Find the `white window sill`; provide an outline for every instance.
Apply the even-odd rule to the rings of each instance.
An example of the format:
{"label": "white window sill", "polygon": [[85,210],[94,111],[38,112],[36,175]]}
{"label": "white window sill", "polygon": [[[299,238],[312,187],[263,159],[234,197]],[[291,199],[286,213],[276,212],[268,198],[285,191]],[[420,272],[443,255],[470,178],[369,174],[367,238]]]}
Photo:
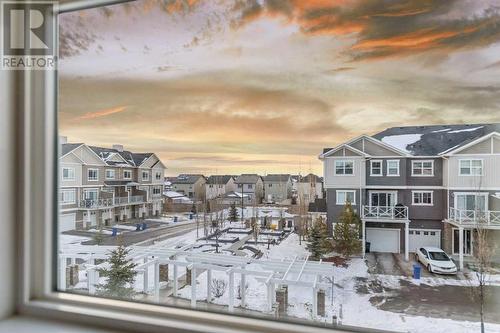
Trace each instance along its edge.
{"label": "white window sill", "polygon": [[0,321],[0,333],[10,333],[14,332],[19,333],[31,333],[35,332],[40,333],[114,333],[118,333],[121,331],[103,329],[101,328],[94,328],[90,326],[48,320],[25,316],[16,316]]}

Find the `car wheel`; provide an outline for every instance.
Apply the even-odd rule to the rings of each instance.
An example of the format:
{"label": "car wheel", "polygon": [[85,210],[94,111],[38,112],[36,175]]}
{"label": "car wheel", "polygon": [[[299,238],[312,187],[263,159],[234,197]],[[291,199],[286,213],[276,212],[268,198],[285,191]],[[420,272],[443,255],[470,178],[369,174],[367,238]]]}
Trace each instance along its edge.
{"label": "car wheel", "polygon": [[427,268],[430,273],[434,273],[432,271],[432,268],[430,264],[427,266]]}

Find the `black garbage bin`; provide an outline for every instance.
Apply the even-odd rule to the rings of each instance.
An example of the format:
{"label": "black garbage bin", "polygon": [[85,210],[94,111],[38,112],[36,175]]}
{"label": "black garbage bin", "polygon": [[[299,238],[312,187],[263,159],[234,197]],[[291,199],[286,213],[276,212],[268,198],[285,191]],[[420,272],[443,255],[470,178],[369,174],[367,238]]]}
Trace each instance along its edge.
{"label": "black garbage bin", "polygon": [[370,247],[371,243],[369,242],[365,242],[365,253],[370,253]]}

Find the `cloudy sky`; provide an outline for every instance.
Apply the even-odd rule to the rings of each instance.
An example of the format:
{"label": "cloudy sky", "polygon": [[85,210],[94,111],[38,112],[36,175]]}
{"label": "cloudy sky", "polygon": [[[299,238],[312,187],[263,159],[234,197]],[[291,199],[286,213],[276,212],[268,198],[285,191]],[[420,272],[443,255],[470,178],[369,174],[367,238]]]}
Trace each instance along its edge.
{"label": "cloudy sky", "polygon": [[500,122],[500,0],[226,0],[140,0],[130,3],[64,14],[60,18],[60,131],[71,141],[106,146],[119,142],[132,151],[152,151],[158,154],[167,166],[169,176],[183,172],[213,174],[252,172],[267,173],[281,172],[294,173],[321,172],[321,165],[317,158],[323,147],[329,147],[363,133],[371,134],[390,126],[462,123]]}

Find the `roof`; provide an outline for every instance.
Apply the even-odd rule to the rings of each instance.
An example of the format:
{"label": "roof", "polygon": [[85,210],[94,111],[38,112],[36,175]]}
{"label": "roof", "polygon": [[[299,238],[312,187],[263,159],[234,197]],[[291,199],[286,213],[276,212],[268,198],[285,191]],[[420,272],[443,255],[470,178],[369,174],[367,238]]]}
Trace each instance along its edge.
{"label": "roof", "polygon": [[208,177],[207,182],[209,184],[227,184],[233,176],[229,175],[213,175]]}
{"label": "roof", "polygon": [[309,174],[305,176],[300,176],[299,181],[301,183],[319,182],[323,182],[322,181],[321,177],[318,176],[310,173],[311,174]]}
{"label": "roof", "polygon": [[224,197],[229,198],[240,198],[245,197],[243,198],[247,198],[250,196],[247,194],[243,194],[240,192],[230,191],[225,194]]}
{"label": "roof", "polygon": [[289,174],[269,174],[263,177],[264,182],[286,182],[290,179],[291,175]]}
{"label": "roof", "polygon": [[197,182],[200,178],[204,178],[204,176],[200,174],[180,174],[179,176],[171,180],[172,184],[193,184]]}
{"label": "roof", "polygon": [[255,174],[242,174],[236,178],[235,183],[240,184],[253,184],[257,183],[260,178],[261,180],[261,177],[259,175]]}
{"label": "roof", "polygon": [[458,148],[482,137],[494,132],[500,132],[500,123],[493,123],[489,124],[472,124],[450,125],[415,126],[399,127],[392,127],[374,135],[373,137],[380,140],[385,143],[405,151],[414,156],[435,156]]}
{"label": "roof", "polygon": [[130,181],[131,180],[105,180],[104,183],[107,186],[135,186],[140,185],[139,183]]}
{"label": "roof", "polygon": [[61,147],[60,156],[64,156],[65,155],[82,145],[84,143],[65,143],[67,144],[62,144]]}
{"label": "roof", "polygon": [[146,159],[150,157],[154,153],[135,153],[128,151],[120,151],[116,149],[93,146],[88,147],[93,150],[101,159],[109,165],[116,165],[118,162],[110,161],[106,160],[113,154],[118,154],[125,160],[128,165],[133,166],[140,166]]}

